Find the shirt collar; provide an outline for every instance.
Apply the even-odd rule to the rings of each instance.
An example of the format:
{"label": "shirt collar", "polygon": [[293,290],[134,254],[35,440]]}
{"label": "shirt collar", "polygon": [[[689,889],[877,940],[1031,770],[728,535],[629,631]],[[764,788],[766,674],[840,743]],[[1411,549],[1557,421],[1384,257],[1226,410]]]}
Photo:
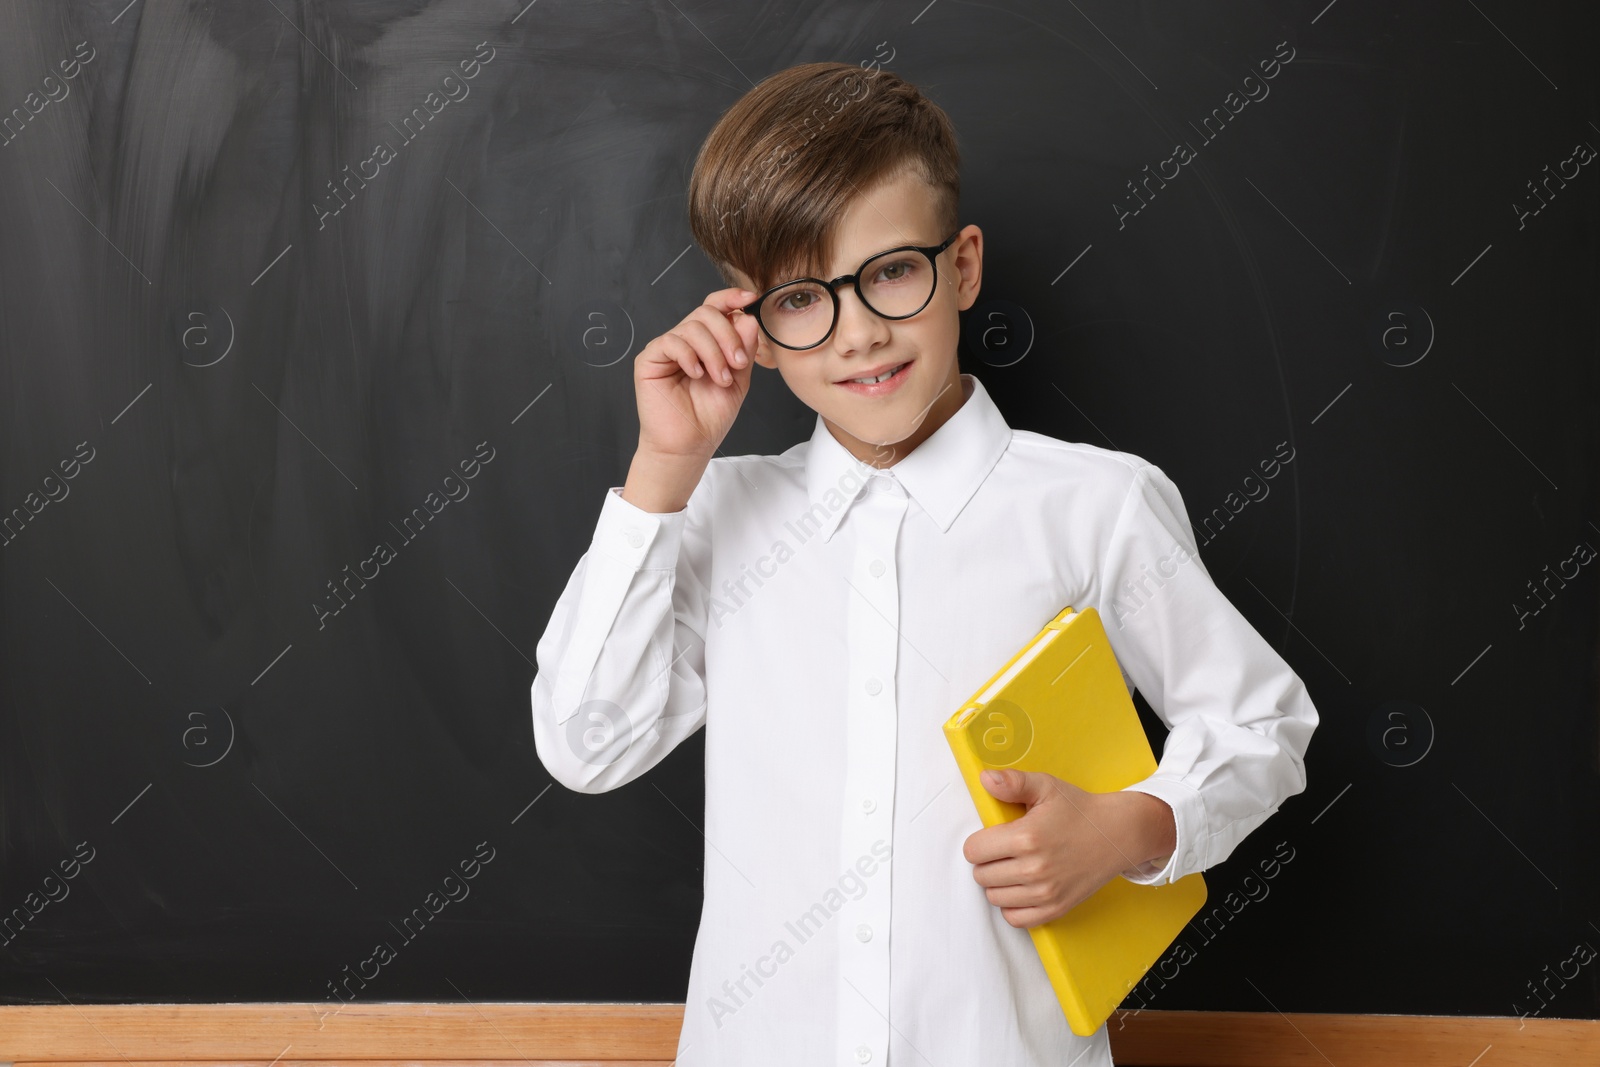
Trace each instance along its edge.
{"label": "shirt collar", "polygon": [[806,458],[806,480],[812,515],[821,517],[818,534],[828,542],[851,504],[875,472],[893,476],[942,530],[946,532],[1010,443],[1012,431],[979,379],[965,373],[958,375],[966,398],[959,408],[912,452],[881,472],[855,458],[837,441],[818,413]]}

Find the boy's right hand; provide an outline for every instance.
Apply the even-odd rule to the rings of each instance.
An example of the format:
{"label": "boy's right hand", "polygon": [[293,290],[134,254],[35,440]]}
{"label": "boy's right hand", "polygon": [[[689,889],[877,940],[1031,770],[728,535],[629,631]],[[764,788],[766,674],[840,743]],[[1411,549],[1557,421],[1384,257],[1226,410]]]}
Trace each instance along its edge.
{"label": "boy's right hand", "polygon": [[755,318],[736,311],[759,295],[736,287],[713,292],[676,326],[650,341],[636,358],[634,375],[640,427],[640,451],[664,457],[709,459],[726,436],[747,393],[760,326]]}

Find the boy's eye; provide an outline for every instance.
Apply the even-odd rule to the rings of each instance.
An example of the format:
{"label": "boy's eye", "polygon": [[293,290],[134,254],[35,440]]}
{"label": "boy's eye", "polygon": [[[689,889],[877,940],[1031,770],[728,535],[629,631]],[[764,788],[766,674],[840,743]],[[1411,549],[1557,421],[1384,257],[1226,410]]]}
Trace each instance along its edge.
{"label": "boy's eye", "polygon": [[772,305],[777,311],[796,312],[807,310],[823,299],[822,294],[812,286],[802,286],[782,291],[776,295]]}
{"label": "boy's eye", "polygon": [[869,285],[876,286],[887,284],[905,284],[922,269],[922,265],[915,258],[903,257],[889,260],[873,268]]}

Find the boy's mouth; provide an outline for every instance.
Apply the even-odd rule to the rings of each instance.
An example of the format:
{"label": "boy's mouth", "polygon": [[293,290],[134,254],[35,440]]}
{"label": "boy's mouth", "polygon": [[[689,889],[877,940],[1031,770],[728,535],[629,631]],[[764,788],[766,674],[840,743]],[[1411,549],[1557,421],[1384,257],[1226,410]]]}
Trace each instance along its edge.
{"label": "boy's mouth", "polygon": [[885,394],[896,389],[906,376],[908,369],[915,360],[908,360],[901,363],[886,365],[868,374],[859,375],[834,383],[860,395],[877,396]]}

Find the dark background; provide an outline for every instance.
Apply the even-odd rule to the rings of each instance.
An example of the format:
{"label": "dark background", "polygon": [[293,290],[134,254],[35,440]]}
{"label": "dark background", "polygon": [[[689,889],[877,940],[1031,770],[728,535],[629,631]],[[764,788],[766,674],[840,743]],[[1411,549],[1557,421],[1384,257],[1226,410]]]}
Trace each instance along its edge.
{"label": "dark background", "polygon": [[[1600,540],[1596,502],[1600,161],[1567,164],[1578,144],[1600,147],[1595,13],[1577,4],[1443,3],[909,3],[236,3],[0,1],[0,109],[19,108],[82,40],[95,51],[62,98],[10,129],[0,153],[0,509],[15,519],[0,554],[0,914],[51,884],[69,887],[0,947],[0,1003],[321,1000],[383,940],[398,950],[360,995],[371,1000],[682,1000],[701,898],[702,737],[637,782],[599,797],[552,787],[532,747],[533,646],[637,440],[631,356],[721,284],[688,235],[684,191],[698,144],[722,111],[761,77],[800,61],[879,62],[920,86],[954,118],[964,153],[963,220],[984,228],[987,272],[962,355],[1014,426],[1141,454],[1180,485],[1215,580],[1304,677],[1323,717],[1309,752],[1309,785],[1207,877],[1213,899],[1239,908],[1150,1003],[1162,1008],[1595,1017],[1600,1011],[1600,960],[1537,1002],[1528,990],[1600,936],[1596,560],[1536,601],[1528,587]],[[763,369],[722,454],[779,451],[809,435],[815,417]],[[397,924],[483,843],[494,852],[461,899],[407,943]],[[409,144],[392,127],[486,40],[494,56]],[[398,153],[336,216],[328,187],[382,138]],[[398,552],[337,615],[327,586],[383,539]],[[1181,140],[1197,155],[1134,216],[1115,209]],[[1208,141],[1201,120],[1243,97],[1282,41],[1295,57]],[[406,540],[400,520],[450,485],[471,489]],[[445,482],[483,441],[494,457],[469,481]],[[1270,483],[1248,480],[1282,445],[1295,456]],[[94,853],[69,882],[46,881],[83,843]],[[1293,852],[1267,881],[1259,861]]]}

